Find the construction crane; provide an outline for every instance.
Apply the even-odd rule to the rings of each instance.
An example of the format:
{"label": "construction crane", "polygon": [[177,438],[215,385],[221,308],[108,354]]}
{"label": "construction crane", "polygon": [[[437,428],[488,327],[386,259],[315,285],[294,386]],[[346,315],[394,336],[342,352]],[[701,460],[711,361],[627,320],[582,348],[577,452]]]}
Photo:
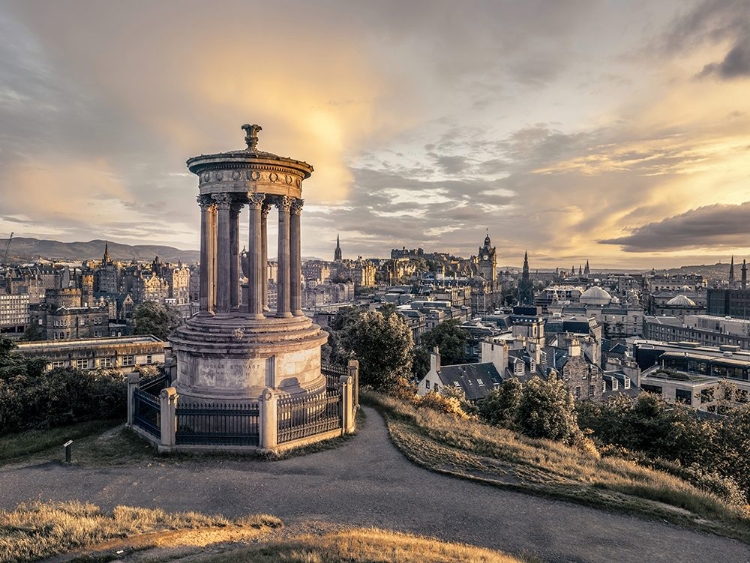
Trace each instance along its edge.
{"label": "construction crane", "polygon": [[14,232],[11,232],[11,233],[6,246],[2,262],[2,264],[6,264],[8,256],[9,250],[13,236],[14,236]]}

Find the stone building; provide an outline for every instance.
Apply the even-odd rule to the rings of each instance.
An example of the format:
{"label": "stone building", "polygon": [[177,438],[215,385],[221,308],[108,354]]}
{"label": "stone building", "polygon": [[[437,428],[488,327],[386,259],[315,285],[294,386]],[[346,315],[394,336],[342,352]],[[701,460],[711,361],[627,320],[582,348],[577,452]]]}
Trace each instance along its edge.
{"label": "stone building", "polygon": [[69,340],[61,342],[48,341],[38,342],[20,342],[17,350],[27,358],[44,358],[48,360],[47,369],[66,367],[82,369],[117,369],[128,372],[139,366],[165,363],[164,342],[152,335],[115,338],[104,338]]}
{"label": "stone building", "polygon": [[164,304],[166,299],[170,297],[170,285],[168,280],[157,276],[156,272],[151,272],[150,275],[141,271],[139,275],[133,280],[132,291],[133,300],[137,305],[146,301],[153,301]]}
{"label": "stone building", "polygon": [[29,294],[17,294],[9,295],[0,293],[0,332],[5,336],[21,336],[29,325],[30,321],[29,302]]}
{"label": "stone building", "polygon": [[306,282],[314,282],[318,284],[324,283],[330,278],[331,272],[331,268],[327,262],[320,260],[309,260],[304,262],[302,268],[302,273],[303,277]]}

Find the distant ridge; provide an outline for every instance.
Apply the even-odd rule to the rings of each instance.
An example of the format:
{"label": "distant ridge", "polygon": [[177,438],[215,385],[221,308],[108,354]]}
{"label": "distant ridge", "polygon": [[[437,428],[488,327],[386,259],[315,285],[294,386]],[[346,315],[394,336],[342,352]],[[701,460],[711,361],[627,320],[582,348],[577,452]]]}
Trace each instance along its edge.
{"label": "distant ridge", "polygon": [[[33,238],[13,237],[8,257],[8,262],[31,262],[40,258],[54,261],[77,262],[94,259],[100,260],[104,254],[105,242],[113,261],[151,261],[158,255],[161,261],[168,262],[176,262],[181,259],[186,264],[197,262],[199,258],[199,250],[181,250],[170,246],[152,245],[130,245],[97,239],[86,242],[74,242],[68,243],[52,240],[42,240]],[[1,258],[9,239],[0,239],[0,260]]]}

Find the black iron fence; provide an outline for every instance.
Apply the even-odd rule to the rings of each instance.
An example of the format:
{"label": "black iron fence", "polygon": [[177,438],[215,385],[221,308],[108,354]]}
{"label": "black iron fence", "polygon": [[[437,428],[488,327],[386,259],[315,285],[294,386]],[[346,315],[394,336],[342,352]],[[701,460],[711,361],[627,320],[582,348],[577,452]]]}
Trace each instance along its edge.
{"label": "black iron fence", "polygon": [[148,378],[141,379],[139,383],[139,388],[153,395],[158,396],[162,389],[168,387],[170,383],[168,375],[165,373],[164,373]]}
{"label": "black iron fence", "polygon": [[342,397],[340,391],[337,389],[299,397],[280,399],[278,403],[278,429],[277,440],[278,444],[342,428]]}
{"label": "black iron fence", "polygon": [[258,403],[242,404],[185,404],[179,403],[176,410],[177,427],[175,439],[177,444],[248,445],[259,446],[259,407]]}
{"label": "black iron fence", "polygon": [[140,389],[135,389],[133,395],[133,424],[137,426],[158,439],[161,439],[160,416],[161,409],[159,399],[147,391]]}
{"label": "black iron fence", "polygon": [[339,383],[339,378],[342,376],[348,375],[348,371],[347,367],[330,364],[321,364],[321,371],[326,379],[326,388],[329,390],[336,389]]}

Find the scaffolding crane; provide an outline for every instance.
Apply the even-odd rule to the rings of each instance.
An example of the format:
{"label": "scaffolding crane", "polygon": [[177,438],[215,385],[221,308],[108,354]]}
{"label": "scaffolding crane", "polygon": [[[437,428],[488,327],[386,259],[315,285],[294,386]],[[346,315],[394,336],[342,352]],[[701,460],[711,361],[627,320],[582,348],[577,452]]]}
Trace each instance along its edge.
{"label": "scaffolding crane", "polygon": [[2,264],[6,264],[7,262],[8,255],[10,246],[15,232],[11,232],[11,233],[6,246],[2,262]]}

